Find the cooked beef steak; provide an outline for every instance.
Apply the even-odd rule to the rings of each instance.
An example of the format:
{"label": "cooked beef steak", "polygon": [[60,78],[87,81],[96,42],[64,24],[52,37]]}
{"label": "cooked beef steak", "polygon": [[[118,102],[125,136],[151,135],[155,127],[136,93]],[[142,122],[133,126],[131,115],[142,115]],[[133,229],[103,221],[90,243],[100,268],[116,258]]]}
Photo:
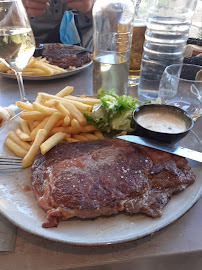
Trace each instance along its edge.
{"label": "cooked beef steak", "polygon": [[38,155],[32,167],[32,174],[31,181],[35,197],[38,203],[47,213],[47,222],[42,224],[43,228],[57,226],[60,220],[65,220],[72,217],[87,218],[92,218],[100,216],[109,216],[124,211],[130,214],[139,213],[143,213],[152,217],[160,217],[162,214],[162,209],[174,193],[181,191],[193,183],[195,178],[188,165],[186,159],[167,153],[120,140],[116,139],[105,139],[107,140],[83,141],[72,143],[62,143],[56,146],[44,155]]}
{"label": "cooked beef steak", "polygon": [[50,64],[56,65],[62,68],[67,69],[71,66],[72,67],[80,67],[87,63],[91,61],[91,55],[88,51],[80,52],[81,50],[78,49],[78,46],[73,46],[75,45],[69,46],[67,47],[66,45],[57,43],[58,44],[51,44],[44,48],[42,54],[43,57],[46,57]]}

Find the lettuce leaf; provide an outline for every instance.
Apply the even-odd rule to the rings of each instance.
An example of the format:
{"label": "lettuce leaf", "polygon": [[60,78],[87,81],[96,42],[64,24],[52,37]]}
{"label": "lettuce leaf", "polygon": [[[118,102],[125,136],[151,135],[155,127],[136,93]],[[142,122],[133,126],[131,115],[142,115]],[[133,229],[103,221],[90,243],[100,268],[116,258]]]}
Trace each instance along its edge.
{"label": "lettuce leaf", "polygon": [[101,98],[101,104],[94,105],[91,115],[84,114],[89,124],[92,124],[104,132],[119,131],[127,131],[125,132],[131,131],[130,125],[132,117],[132,111],[138,106],[137,99],[135,99],[130,96],[125,95],[119,96],[112,90],[108,92],[104,91],[102,88],[97,91],[97,98]]}

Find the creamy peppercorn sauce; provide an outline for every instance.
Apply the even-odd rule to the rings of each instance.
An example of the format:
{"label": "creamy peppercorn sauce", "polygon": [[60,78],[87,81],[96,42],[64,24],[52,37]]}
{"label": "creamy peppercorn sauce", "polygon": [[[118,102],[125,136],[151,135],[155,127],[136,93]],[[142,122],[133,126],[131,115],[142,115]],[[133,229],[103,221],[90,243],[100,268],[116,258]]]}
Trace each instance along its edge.
{"label": "creamy peppercorn sauce", "polygon": [[167,113],[157,112],[153,112],[155,113],[149,112],[151,113],[144,113],[138,116],[136,120],[138,124],[145,128],[146,128],[153,131],[165,133],[180,133],[186,131],[187,127],[185,122],[183,119],[179,118],[174,114],[166,112]]}

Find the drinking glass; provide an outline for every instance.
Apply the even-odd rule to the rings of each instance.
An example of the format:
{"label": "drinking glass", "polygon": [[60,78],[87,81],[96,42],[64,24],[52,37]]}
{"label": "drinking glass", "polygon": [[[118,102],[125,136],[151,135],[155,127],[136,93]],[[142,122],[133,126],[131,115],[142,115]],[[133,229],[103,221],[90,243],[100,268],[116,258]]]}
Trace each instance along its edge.
{"label": "drinking glass", "polygon": [[98,89],[102,88],[106,91],[114,90],[119,95],[126,94],[127,90],[128,78],[129,64],[132,35],[131,36],[134,11],[134,7],[131,0],[121,0],[117,1],[113,0],[96,0],[93,9],[93,41],[94,45],[93,56],[93,95],[97,94]]}
{"label": "drinking glass", "polygon": [[27,102],[26,94],[24,88],[22,76],[22,71],[27,64],[30,58],[33,54],[35,50],[35,41],[33,33],[25,10],[21,0],[0,0],[0,60],[6,65],[14,71],[17,78],[21,99],[22,101]]}
{"label": "drinking glass", "polygon": [[196,7],[197,0],[149,0],[148,9],[147,28],[145,34],[144,50],[142,55],[141,68],[138,87],[138,96],[140,99],[145,101],[154,100],[158,97],[158,92],[160,80],[166,67],[173,64],[183,64],[184,53],[191,24],[191,19]]}
{"label": "drinking glass", "polygon": [[135,4],[135,14],[133,24],[133,29],[132,42],[130,59],[129,70],[128,83],[128,87],[131,87],[137,85],[139,81],[140,70],[142,54],[143,52],[143,46],[145,38],[146,25],[147,21],[147,8],[148,0],[136,0],[138,1],[133,1]]}
{"label": "drinking glass", "polygon": [[174,64],[167,67],[164,72],[161,79],[159,87],[159,96],[164,104],[173,105],[181,108],[188,112],[192,116],[193,120],[197,120],[202,114],[202,67],[200,66],[188,64]]}

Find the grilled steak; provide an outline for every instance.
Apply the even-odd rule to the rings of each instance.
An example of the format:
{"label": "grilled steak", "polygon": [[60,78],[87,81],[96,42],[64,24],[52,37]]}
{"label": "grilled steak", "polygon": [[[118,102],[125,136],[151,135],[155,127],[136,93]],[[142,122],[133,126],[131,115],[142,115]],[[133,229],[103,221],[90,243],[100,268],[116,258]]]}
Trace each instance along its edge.
{"label": "grilled steak", "polygon": [[186,159],[167,153],[120,140],[116,139],[105,139],[107,140],[83,141],[72,143],[62,143],[56,146],[44,155],[38,155],[32,167],[32,174],[31,181],[35,197],[38,203],[47,213],[47,222],[42,224],[43,228],[57,226],[59,221],[68,219],[72,217],[87,218],[94,218],[100,216],[109,216],[124,211],[130,214],[143,213],[152,217],[160,217],[162,214],[162,209],[168,202],[173,194],[183,190],[194,182],[195,177],[187,163]]}
{"label": "grilled steak", "polygon": [[42,54],[43,57],[46,57],[50,64],[56,65],[62,68],[67,69],[71,66],[72,67],[80,67],[87,63],[91,61],[91,54],[87,51],[81,52],[81,50],[79,50],[77,46],[72,45],[67,47],[66,45],[57,43],[59,44],[51,44],[44,48]]}

